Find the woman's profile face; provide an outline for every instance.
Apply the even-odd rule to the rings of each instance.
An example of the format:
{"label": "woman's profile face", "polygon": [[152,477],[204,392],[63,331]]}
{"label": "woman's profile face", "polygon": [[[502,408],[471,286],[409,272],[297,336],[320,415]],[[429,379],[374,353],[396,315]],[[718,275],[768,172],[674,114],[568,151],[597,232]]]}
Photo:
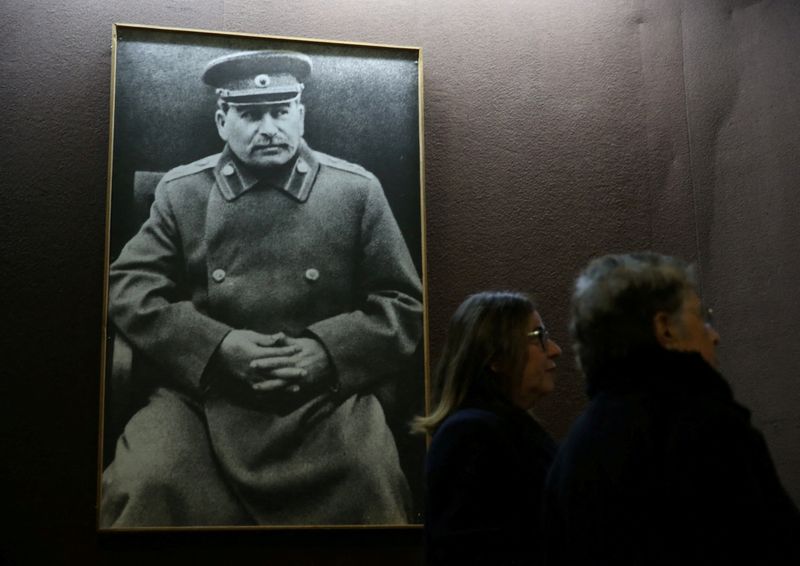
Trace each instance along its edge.
{"label": "woman's profile face", "polygon": [[541,317],[538,311],[534,311],[529,318],[527,330],[527,341],[526,360],[521,375],[512,381],[511,400],[514,405],[525,410],[532,408],[537,400],[553,391],[556,368],[555,359],[561,355],[562,350],[548,335]]}

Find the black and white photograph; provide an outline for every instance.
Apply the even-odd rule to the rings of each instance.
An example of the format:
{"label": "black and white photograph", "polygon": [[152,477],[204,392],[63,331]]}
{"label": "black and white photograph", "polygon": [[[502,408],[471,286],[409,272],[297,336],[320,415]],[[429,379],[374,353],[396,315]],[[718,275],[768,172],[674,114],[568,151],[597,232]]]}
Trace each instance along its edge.
{"label": "black and white photograph", "polygon": [[98,503],[99,530],[265,527],[397,527],[421,524],[425,438],[410,434],[409,421],[426,408],[426,335],[421,50],[413,48],[116,24],[114,28],[110,130],[104,349]]}

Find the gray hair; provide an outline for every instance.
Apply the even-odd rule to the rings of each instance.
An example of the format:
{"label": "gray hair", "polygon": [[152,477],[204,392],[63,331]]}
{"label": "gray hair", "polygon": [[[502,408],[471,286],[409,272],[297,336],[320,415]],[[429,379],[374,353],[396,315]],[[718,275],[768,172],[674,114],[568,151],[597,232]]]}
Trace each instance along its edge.
{"label": "gray hair", "polygon": [[578,363],[588,378],[603,368],[625,358],[639,350],[658,345],[652,323],[658,311],[673,315],[679,311],[688,293],[697,289],[693,269],[680,259],[650,252],[603,256],[591,261],[576,280],[572,303],[570,330]]}

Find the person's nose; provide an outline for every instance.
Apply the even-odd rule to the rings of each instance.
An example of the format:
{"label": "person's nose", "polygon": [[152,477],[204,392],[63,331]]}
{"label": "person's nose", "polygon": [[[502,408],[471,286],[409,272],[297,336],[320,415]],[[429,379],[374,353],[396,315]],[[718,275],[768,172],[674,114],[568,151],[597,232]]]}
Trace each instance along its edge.
{"label": "person's nose", "polygon": [[265,112],[260,120],[258,132],[263,135],[267,137],[274,137],[278,133],[278,129],[274,118],[269,112]]}
{"label": "person's nose", "polygon": [[713,326],[709,325],[707,327],[710,334],[711,339],[714,345],[716,346],[719,344],[720,340],[720,336],[719,334]]}
{"label": "person's nose", "polygon": [[547,353],[549,358],[557,358],[562,354],[562,350],[558,344],[554,340],[550,339],[547,346]]}

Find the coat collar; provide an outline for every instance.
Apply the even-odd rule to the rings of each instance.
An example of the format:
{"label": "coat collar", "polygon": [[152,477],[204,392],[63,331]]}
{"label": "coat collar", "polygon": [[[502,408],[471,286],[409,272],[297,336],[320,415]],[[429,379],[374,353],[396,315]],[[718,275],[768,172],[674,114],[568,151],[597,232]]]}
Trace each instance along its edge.
{"label": "coat collar", "polygon": [[590,398],[603,391],[622,393],[640,391],[648,391],[666,395],[678,395],[687,394],[716,397],[721,399],[732,400],[732,393],[730,387],[723,377],[696,352],[671,351],[654,345],[632,353],[627,357],[612,363],[591,375],[587,376],[588,393]]}
{"label": "coat collar", "polygon": [[487,372],[473,382],[465,399],[457,409],[476,409],[491,412],[513,424],[516,431],[520,438],[524,438],[540,448],[540,454],[547,458],[547,467],[554,457],[556,449],[556,443],[534,416],[531,412],[522,409],[513,405],[501,391],[496,382],[496,376]]}
{"label": "coat collar", "polygon": [[533,420],[528,412],[515,406],[501,391],[497,384],[497,377],[487,372],[474,381],[471,385],[464,400],[459,408],[472,408],[486,410],[517,420],[527,421]]}
{"label": "coat collar", "polygon": [[267,176],[259,176],[242,164],[226,144],[213,171],[218,189],[226,201],[233,201],[257,185],[262,185],[280,190],[299,202],[305,202],[308,198],[320,166],[315,154],[302,139],[297,153],[286,167],[277,168]]}

